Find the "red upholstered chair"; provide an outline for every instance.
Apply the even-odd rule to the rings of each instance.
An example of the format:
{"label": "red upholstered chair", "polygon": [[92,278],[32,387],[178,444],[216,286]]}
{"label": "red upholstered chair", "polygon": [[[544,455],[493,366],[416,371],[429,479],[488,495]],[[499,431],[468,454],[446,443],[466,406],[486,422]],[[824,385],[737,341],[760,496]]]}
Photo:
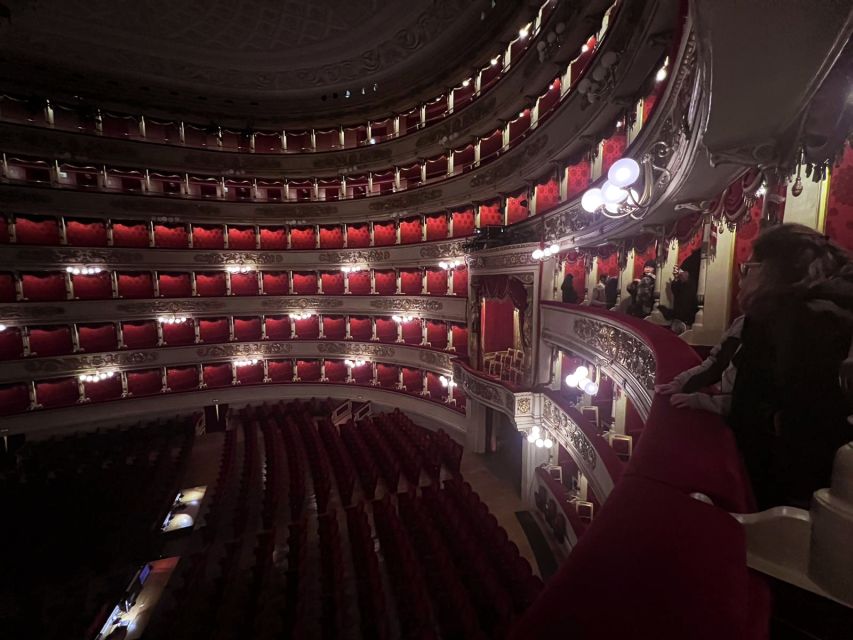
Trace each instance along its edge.
{"label": "red upholstered chair", "polygon": [[303,339],[316,340],[319,336],[319,317],[315,315],[309,318],[297,320],[295,321],[296,335],[298,339]]}
{"label": "red upholstered chair", "polygon": [[325,272],[321,273],[322,286],[324,294],[331,295],[343,295],[345,290],[344,281],[344,274],[338,271],[334,272]]}
{"label": "red upholstered chair", "polygon": [[375,288],[377,293],[381,295],[394,295],[396,292],[396,275],[395,271],[390,269],[384,270],[374,269]]}
{"label": "red upholstered chair", "polygon": [[420,295],[422,292],[422,273],[420,269],[401,269],[400,273],[401,279],[401,293],[408,295]]}
{"label": "red upholstered chair", "polygon": [[297,374],[301,382],[316,382],[320,380],[320,360],[297,360]]}
{"label": "red upholstered chair", "polygon": [[251,365],[241,366],[236,367],[237,380],[238,380],[240,384],[258,384],[263,382],[263,363],[259,362]]}
{"label": "red upholstered chair", "polygon": [[350,316],[350,332],[352,340],[364,342],[370,341],[372,334],[372,325],[371,318],[366,317]]}
{"label": "red upholstered chair", "polygon": [[310,271],[312,272],[293,272],[293,288],[295,294],[304,295],[310,295],[317,294],[318,288],[317,276],[316,272]]}
{"label": "red upholstered chair", "polygon": [[116,329],[114,323],[102,323],[98,324],[78,324],[78,333],[80,350],[88,353],[97,352],[114,351],[118,349]]}
{"label": "red upholstered chair", "polygon": [[416,319],[402,324],[402,335],[405,343],[411,345],[420,345],[422,338],[421,320]]}
{"label": "red upholstered chair", "polygon": [[329,382],[345,382],[347,377],[347,369],[345,364],[342,360],[327,359],[325,362],[325,375]]}
{"label": "red upholstered chair", "polygon": [[277,383],[286,382],[291,382],[293,377],[293,365],[292,360],[288,359],[284,360],[269,360],[267,364],[268,368],[268,374],[272,381]]}
{"label": "red upholstered chair", "polygon": [[117,247],[149,247],[149,236],[148,227],[144,222],[113,221],[112,225],[113,231],[113,244]]}
{"label": "red upholstered chair", "polygon": [[367,363],[360,366],[354,366],[351,371],[352,376],[354,383],[366,385],[370,384],[373,378],[373,372],[371,363]]}
{"label": "red upholstered chair", "polygon": [[288,295],[289,291],[288,272],[263,272],[262,275],[263,290],[265,295]]}
{"label": "red upholstered chair", "polygon": [[16,299],[16,292],[14,276],[10,273],[0,273],[0,302],[14,302]]}
{"label": "red upholstered chair", "polygon": [[380,342],[395,342],[397,338],[397,323],[391,318],[376,317],[376,334]]}
{"label": "red upholstered chair", "polygon": [[344,340],[346,333],[346,326],[345,317],[341,316],[324,316],[323,321],[325,339],[334,340]]}
{"label": "red upholstered chair", "polygon": [[343,228],[339,225],[333,225],[329,226],[320,226],[320,248],[341,248],[344,246],[343,241]]}
{"label": "red upholstered chair", "polygon": [[474,230],[474,213],[472,209],[459,210],[452,213],[453,227],[453,237],[463,237],[473,234]]}
{"label": "red upholstered chair", "polygon": [[536,210],[537,214],[541,214],[555,207],[560,201],[559,186],[558,182],[555,178],[551,178],[546,182],[536,185],[535,189],[536,205]]}
{"label": "red upholstered chair", "polygon": [[117,276],[119,298],[136,299],[154,297],[154,290],[151,272],[120,272]]}
{"label": "red upholstered chair", "polygon": [[401,244],[407,244],[421,242],[422,240],[422,229],[420,216],[406,219],[400,221],[400,226]]}
{"label": "red upholstered chair", "polygon": [[517,195],[508,197],[506,202],[507,212],[507,221],[509,225],[523,220],[529,217],[528,196],[526,190]]}
{"label": "red upholstered chair", "polygon": [[503,226],[503,217],[499,201],[493,201],[493,202],[482,204],[479,209],[480,217],[480,227],[493,226]]}
{"label": "red upholstered chair", "polygon": [[589,187],[591,175],[591,163],[587,158],[577,163],[566,168],[567,194],[567,198],[570,199],[583,193]]}
{"label": "red upholstered chair", "polygon": [[314,249],[316,246],[316,240],[315,229],[312,225],[308,227],[291,227],[291,249]]}
{"label": "red upholstered chair", "polygon": [[426,215],[426,238],[428,241],[446,239],[447,237],[448,223],[447,216],[443,213]]}
{"label": "red upholstered chair", "polygon": [[202,318],[198,320],[199,324],[199,333],[201,341],[210,343],[227,342],[229,339],[229,324],[227,318]]}
{"label": "red upholstered chair", "polygon": [[59,225],[57,219],[53,217],[23,216],[16,216],[16,235],[18,244],[39,245],[56,245],[60,244],[60,234]]}
{"label": "red upholstered chair", "polygon": [[402,368],[403,375],[403,384],[407,392],[414,394],[419,394],[423,388],[423,378],[421,370],[405,367]]}
{"label": "red upholstered chair", "polygon": [[287,237],[285,227],[273,226],[269,227],[260,227],[260,248],[264,250],[283,250],[287,248]]}
{"label": "red upholstered chair", "polygon": [[20,328],[16,327],[7,327],[4,331],[0,332],[0,360],[7,360],[23,358],[23,342]]}
{"label": "red upholstered chair", "polygon": [[108,242],[106,225],[103,220],[77,220],[71,219],[66,221],[66,240],[68,245],[73,246],[107,246]]}
{"label": "red upholstered chair", "polygon": [[46,408],[65,406],[76,404],[79,398],[78,386],[76,378],[63,378],[60,379],[37,382],[36,389],[38,402]]}
{"label": "red upholstered chair", "polygon": [[170,298],[191,297],[192,293],[191,279],[189,273],[161,273],[158,274],[160,296]]}
{"label": "red upholstered chair", "polygon": [[205,384],[209,387],[218,387],[227,386],[232,383],[232,368],[230,363],[219,363],[203,365],[203,379]]}
{"label": "red upholstered chair", "polygon": [[0,385],[0,415],[7,415],[24,412],[29,408],[29,392],[26,384],[16,383],[14,384]]}
{"label": "red upholstered chair", "polygon": [[349,290],[350,294],[355,295],[369,295],[371,290],[370,277],[370,273],[366,271],[357,272],[348,274]]}
{"label": "red upholstered chair", "polygon": [[196,291],[199,296],[206,297],[217,297],[226,295],[226,280],[225,273],[219,272],[198,272],[196,275]]}
{"label": "red upholstered chair", "polygon": [[386,388],[396,388],[399,380],[399,368],[395,365],[391,365],[380,363],[377,366],[377,378],[380,386]]}
{"label": "red upholstered chair", "polygon": [[228,233],[229,248],[237,250],[252,250],[256,248],[255,233],[254,227],[248,227],[228,226]]}
{"label": "red upholstered chair", "polygon": [[186,226],[182,224],[169,224],[155,223],[154,228],[154,232],[155,246],[163,248],[177,248],[182,249],[188,247],[188,235]]}
{"label": "red upholstered chair", "polygon": [[427,270],[427,293],[430,295],[447,295],[447,271],[439,268],[431,268]]}
{"label": "red upholstered chair", "polygon": [[454,271],[453,282],[453,292],[458,296],[468,297],[468,269],[463,267],[464,268],[459,268]]}
{"label": "red upholstered chair", "polygon": [[93,402],[98,402],[119,399],[122,394],[121,376],[115,375],[104,380],[84,383],[84,392],[86,397]]}
{"label": "red upholstered chair", "polygon": [[182,323],[172,324],[162,324],[162,330],[163,338],[165,346],[177,346],[193,344],[195,341],[194,320],[189,319]]}
{"label": "red upholstered chair", "polygon": [[223,226],[217,225],[193,225],[192,229],[193,233],[193,247],[197,249],[224,249],[225,245],[225,239]]}
{"label": "red upholstered chair", "polygon": [[111,276],[110,272],[105,271],[100,273],[91,275],[72,275],[72,280],[74,299],[112,299],[112,289]]}
{"label": "red upholstered chair", "polygon": [[130,371],[126,374],[127,379],[128,393],[134,396],[142,396],[156,394],[161,391],[162,384],[161,373],[159,369],[149,369],[138,371]]}
{"label": "red upholstered chair", "polygon": [[249,272],[247,273],[237,273],[231,274],[231,294],[237,296],[247,296],[258,295],[258,281],[256,272]]}
{"label": "red upholstered chair", "polygon": [[153,348],[157,346],[157,333],[155,321],[149,320],[131,321],[122,322],[123,341],[127,349]]}
{"label": "red upholstered chair", "polygon": [[453,325],[452,329],[453,341],[453,345],[458,355],[462,356],[466,356],[468,353],[467,327],[460,325]]}
{"label": "red upholstered chair", "polygon": [[261,319],[258,317],[234,317],[234,329],[235,339],[239,341],[257,341],[261,340],[262,331],[261,330]]}
{"label": "red upholstered chair", "polygon": [[369,224],[363,223],[358,224],[347,224],[347,244],[348,248],[362,248],[370,246]]}
{"label": "red upholstered chair", "polygon": [[447,335],[447,327],[446,323],[439,321],[427,320],[427,340],[433,349],[443,349],[447,347],[448,340]]}
{"label": "red upholstered chair", "polygon": [[387,222],[378,222],[374,223],[374,246],[384,246],[396,244],[396,229],[394,221],[389,221]]}
{"label": "red upholstered chair", "polygon": [[167,367],[167,387],[174,392],[190,390],[198,387],[198,374],[196,366],[184,366],[180,367]]}
{"label": "red upholstered chair", "polygon": [[64,274],[57,272],[49,272],[47,273],[37,273],[21,274],[23,293],[24,299],[32,301],[54,301],[65,300],[67,297]]}
{"label": "red upholstered chair", "polygon": [[289,340],[291,336],[291,322],[289,316],[285,315],[281,316],[274,316],[270,315],[266,317],[266,330],[267,338],[271,340]]}

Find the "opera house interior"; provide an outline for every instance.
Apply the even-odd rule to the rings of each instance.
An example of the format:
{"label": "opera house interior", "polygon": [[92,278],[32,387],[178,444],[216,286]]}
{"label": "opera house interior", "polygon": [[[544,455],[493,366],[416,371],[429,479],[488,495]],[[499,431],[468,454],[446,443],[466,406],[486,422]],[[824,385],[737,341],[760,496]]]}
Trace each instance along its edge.
{"label": "opera house interior", "polygon": [[0,640],[459,639],[848,640],[853,637],[853,265],[853,3],[849,0],[257,0],[205,1],[0,0]]}

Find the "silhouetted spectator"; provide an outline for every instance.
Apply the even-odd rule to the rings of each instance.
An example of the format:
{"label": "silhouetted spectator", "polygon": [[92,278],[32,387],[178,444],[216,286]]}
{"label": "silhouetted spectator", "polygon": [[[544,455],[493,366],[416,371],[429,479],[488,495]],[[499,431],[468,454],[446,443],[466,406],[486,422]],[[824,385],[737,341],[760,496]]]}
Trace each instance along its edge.
{"label": "silhouetted spectator", "polygon": [[573,274],[567,274],[564,279],[561,287],[562,297],[562,302],[567,303],[578,303],[578,296],[573,285]]}

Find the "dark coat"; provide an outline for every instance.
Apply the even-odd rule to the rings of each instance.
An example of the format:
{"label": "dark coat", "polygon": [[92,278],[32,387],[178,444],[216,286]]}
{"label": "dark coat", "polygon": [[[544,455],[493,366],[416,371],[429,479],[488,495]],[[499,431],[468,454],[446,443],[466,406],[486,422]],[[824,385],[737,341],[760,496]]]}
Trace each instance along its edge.
{"label": "dark coat", "polygon": [[567,276],[563,281],[561,286],[562,298],[562,302],[567,303],[578,303],[578,296],[573,285],[573,278]]}

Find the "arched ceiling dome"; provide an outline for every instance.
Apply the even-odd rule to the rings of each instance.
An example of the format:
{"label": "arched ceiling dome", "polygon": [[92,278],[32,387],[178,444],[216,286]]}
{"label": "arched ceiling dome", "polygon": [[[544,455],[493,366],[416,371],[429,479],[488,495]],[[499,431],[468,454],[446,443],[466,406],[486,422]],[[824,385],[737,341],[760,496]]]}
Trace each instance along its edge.
{"label": "arched ceiling dome", "polygon": [[483,0],[324,0],[271,2],[267,0],[144,0],[83,0],[47,1],[5,0],[12,19],[0,24],[0,81],[14,85],[66,91],[88,98],[110,98],[175,111],[202,111],[256,120],[273,116],[293,120],[389,107],[405,97],[411,106],[419,92],[429,89],[435,94],[460,80],[469,69],[496,53],[498,39],[510,40],[523,21],[533,16],[536,3]]}

